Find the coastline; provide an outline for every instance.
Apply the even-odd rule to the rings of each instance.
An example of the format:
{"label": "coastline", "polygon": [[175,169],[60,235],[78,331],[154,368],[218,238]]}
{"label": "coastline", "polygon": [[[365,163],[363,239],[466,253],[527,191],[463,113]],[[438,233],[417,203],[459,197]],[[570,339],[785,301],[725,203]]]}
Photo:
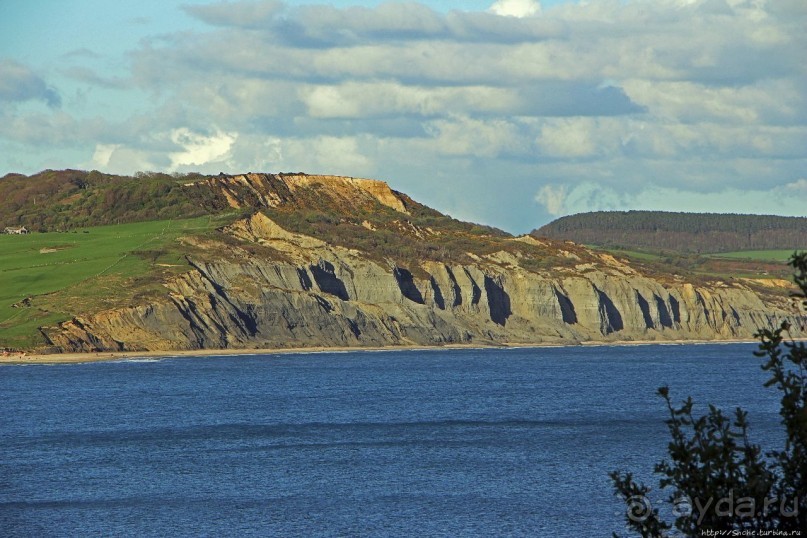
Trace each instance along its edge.
{"label": "coastline", "polygon": [[428,351],[444,349],[502,349],[568,347],[603,347],[653,345],[724,344],[757,343],[755,339],[680,340],[635,340],[589,341],[574,343],[507,343],[497,344],[485,343],[430,345],[366,346],[346,346],[330,347],[320,346],[283,348],[235,349],[231,348],[219,349],[136,351],[64,353],[58,354],[16,353],[0,356],[0,365],[20,365],[41,364],[46,365],[120,361],[134,359],[157,359],[187,357],[278,355],[294,354],[390,351]]}

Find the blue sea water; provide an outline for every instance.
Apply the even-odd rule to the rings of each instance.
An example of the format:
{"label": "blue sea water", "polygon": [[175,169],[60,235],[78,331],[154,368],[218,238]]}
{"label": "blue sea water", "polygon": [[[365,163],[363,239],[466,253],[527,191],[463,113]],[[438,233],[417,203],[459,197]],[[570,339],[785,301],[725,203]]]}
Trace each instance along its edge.
{"label": "blue sea water", "polygon": [[728,410],[740,405],[749,410],[754,437],[769,444],[779,438],[776,392],[761,386],[766,378],[752,344],[733,344],[366,352],[188,358],[65,365],[0,366],[0,536],[606,536],[623,529],[623,504],[614,497],[608,471],[627,468],[652,481],[652,465],[666,453],[665,407],[655,390],[666,383],[678,401],[689,395],[702,404],[710,401]]}

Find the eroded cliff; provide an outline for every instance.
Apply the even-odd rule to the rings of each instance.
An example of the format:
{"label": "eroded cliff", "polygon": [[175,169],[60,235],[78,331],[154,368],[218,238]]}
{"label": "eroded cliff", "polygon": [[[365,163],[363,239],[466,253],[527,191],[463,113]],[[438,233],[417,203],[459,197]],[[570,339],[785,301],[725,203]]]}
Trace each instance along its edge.
{"label": "eroded cliff", "polygon": [[[220,231],[235,243],[189,237],[182,239],[205,253],[227,250],[227,256],[188,257],[192,270],[164,283],[165,296],[149,302],[78,317],[54,327],[43,327],[41,331],[55,351],[123,350],[158,350],[324,346],[439,345],[453,343],[571,343],[588,341],[750,338],[760,327],[773,327],[785,319],[802,322],[784,293],[766,293],[747,281],[693,283],[672,275],[650,276],[612,257],[569,245],[562,249],[531,238],[505,238],[491,244],[507,247],[480,253],[469,252],[457,260],[425,259],[406,266],[387,256],[342,246],[284,228],[262,211],[258,211]],[[234,206],[276,207],[291,203],[306,181],[309,197],[312,184],[328,187],[321,195],[352,204],[377,202],[402,216],[394,225],[414,237],[442,233],[407,223],[407,201],[380,182],[366,183],[348,178],[286,176],[282,178],[251,175],[205,180]],[[277,256],[257,254],[248,245],[260,245]],[[357,227],[374,234],[375,224],[363,220]],[[541,259],[566,260],[561,264],[540,265]]]}

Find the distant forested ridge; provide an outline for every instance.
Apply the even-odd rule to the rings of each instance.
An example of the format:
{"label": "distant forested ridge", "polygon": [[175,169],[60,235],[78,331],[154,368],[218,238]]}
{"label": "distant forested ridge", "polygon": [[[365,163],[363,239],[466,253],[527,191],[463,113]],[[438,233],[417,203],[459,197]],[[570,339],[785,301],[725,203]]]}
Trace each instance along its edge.
{"label": "distant forested ridge", "polygon": [[642,249],[696,253],[712,253],[748,250],[785,249],[807,249],[807,218],[760,215],[635,211],[622,212],[603,211],[577,214],[560,218],[532,232],[534,236],[573,241],[577,243],[615,248]]}

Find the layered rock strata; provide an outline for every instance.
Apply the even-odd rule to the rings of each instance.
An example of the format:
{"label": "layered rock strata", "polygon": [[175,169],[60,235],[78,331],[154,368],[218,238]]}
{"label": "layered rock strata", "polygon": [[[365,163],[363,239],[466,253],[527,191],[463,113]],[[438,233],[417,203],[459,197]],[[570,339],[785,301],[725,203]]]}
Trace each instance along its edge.
{"label": "layered rock strata", "polygon": [[[759,328],[774,327],[786,318],[798,324],[803,322],[783,295],[761,295],[745,282],[696,285],[682,281],[654,279],[606,255],[599,256],[599,263],[552,271],[532,271],[521,266],[518,257],[504,251],[481,257],[474,263],[450,264],[424,260],[417,271],[367,257],[362,253],[285,230],[261,212],[225,230],[243,241],[265,245],[282,254],[282,262],[242,252],[237,261],[202,261],[189,258],[192,270],[167,283],[164,297],[150,303],[98,313],[41,330],[56,351],[130,350],[172,350],[218,348],[258,348],[324,346],[440,345],[456,343],[515,343],[526,344],[629,340],[726,339],[751,338]],[[398,209],[395,194],[378,186],[368,186],[367,195]]]}

